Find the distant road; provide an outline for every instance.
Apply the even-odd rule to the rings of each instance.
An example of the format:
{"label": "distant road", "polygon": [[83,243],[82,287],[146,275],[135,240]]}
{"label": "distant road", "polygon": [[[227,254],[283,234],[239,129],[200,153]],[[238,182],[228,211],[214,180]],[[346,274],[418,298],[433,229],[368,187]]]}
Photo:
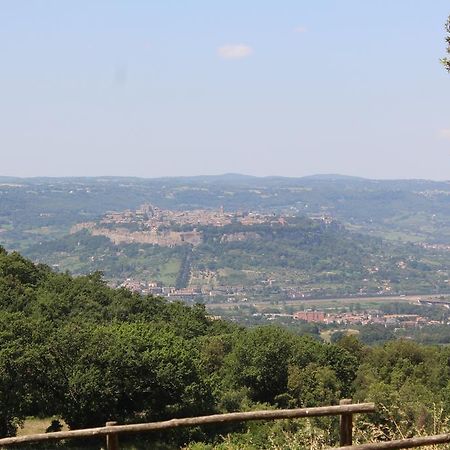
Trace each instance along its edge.
{"label": "distant road", "polygon": [[230,309],[239,304],[248,305],[252,305],[256,307],[263,307],[291,305],[292,306],[299,305],[335,305],[336,303],[343,304],[352,304],[375,303],[390,302],[417,302],[422,299],[438,298],[441,295],[449,295],[447,294],[423,294],[419,295],[404,295],[381,296],[359,297],[326,298],[318,299],[295,299],[281,300],[276,304],[270,301],[241,302],[231,303],[223,303],[207,304],[207,309],[214,310],[215,308]]}

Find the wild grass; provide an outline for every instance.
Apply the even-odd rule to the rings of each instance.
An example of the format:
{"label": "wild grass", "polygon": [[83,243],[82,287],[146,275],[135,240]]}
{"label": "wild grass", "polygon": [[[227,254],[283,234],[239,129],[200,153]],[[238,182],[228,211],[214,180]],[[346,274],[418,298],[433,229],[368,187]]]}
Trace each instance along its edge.
{"label": "wild grass", "polygon": [[[273,422],[259,422],[249,423],[245,431],[238,433],[229,433],[218,437],[215,443],[196,442],[183,447],[183,450],[323,450],[338,444],[338,435],[337,418],[328,418],[324,419],[308,419],[284,420]],[[413,421],[408,411],[379,404],[376,418],[365,415],[355,415],[353,434],[353,444],[358,444],[385,441],[440,434],[450,433],[450,417],[446,414],[442,405],[434,404],[431,409],[423,410]],[[18,432],[19,436],[44,432],[54,418],[28,418]],[[105,447],[99,439],[98,444],[69,441],[45,447],[54,449],[69,450],[99,450]],[[120,447],[129,450],[139,450],[148,448],[145,442],[136,437],[127,442],[122,442]],[[427,446],[427,450],[450,449],[450,444]],[[31,445],[16,448],[31,450],[43,450],[43,446]],[[173,447],[162,442],[160,447],[155,442],[152,447],[168,450]]]}
{"label": "wild grass", "polygon": [[[250,430],[245,433],[228,434],[220,437],[221,441],[215,444],[195,443],[188,446],[184,450],[319,450],[323,450],[337,445],[336,433],[329,427],[320,426],[315,420],[306,419],[301,421],[301,425],[294,430],[266,423],[265,428]],[[443,407],[435,404],[431,410],[424,410],[422,416],[416,417],[416,423],[412,423],[408,412],[400,409],[388,407],[384,405],[378,405],[378,414],[383,417],[382,423],[373,423],[367,415],[360,415],[355,417],[353,433],[353,445],[441,434],[450,433],[450,417],[446,415]],[[427,450],[450,449],[450,444],[427,446]]]}

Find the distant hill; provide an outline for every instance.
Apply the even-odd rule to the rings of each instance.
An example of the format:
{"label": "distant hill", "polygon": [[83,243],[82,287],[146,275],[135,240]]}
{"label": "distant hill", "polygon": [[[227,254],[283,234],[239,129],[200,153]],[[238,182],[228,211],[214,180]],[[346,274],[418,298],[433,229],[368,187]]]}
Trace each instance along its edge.
{"label": "distant hill", "polygon": [[[450,183],[424,180],[372,180],[336,175],[321,175],[301,178],[267,177],[262,178],[236,174],[226,175],[151,179],[127,177],[63,178],[0,178],[0,244],[11,250],[15,249],[34,259],[77,274],[101,269],[109,279],[119,282],[131,277],[149,280],[159,280],[170,286],[198,286],[215,291],[217,287],[234,285],[234,289],[220,288],[216,297],[228,298],[229,294],[244,297],[249,291],[254,298],[280,299],[290,295],[335,295],[384,292],[436,292],[448,289],[450,250]],[[206,239],[190,253],[184,248],[126,243],[114,244],[105,236],[93,236],[88,233],[70,234],[73,225],[98,220],[108,211],[137,210],[142,203],[150,203],[160,208],[175,211],[189,211],[198,209],[249,212],[280,215],[292,218],[291,234],[275,233],[273,228],[235,231],[236,235],[254,231],[261,239],[228,238],[229,231],[203,229],[202,233],[215,239]],[[322,217],[332,221],[333,226],[317,226]],[[311,240],[304,241],[302,232],[309,234]],[[379,269],[371,274],[370,267]]]}
{"label": "distant hill", "polygon": [[184,210],[200,208],[224,208],[231,211],[244,210],[281,213],[286,212],[301,215],[326,214],[363,233],[375,234],[387,239],[438,244],[450,244],[450,182],[419,180],[373,180],[337,175],[321,175],[301,178],[267,177],[262,178],[235,174],[227,174],[219,176],[209,176],[147,179],[128,177],[62,178],[24,178],[0,177],[0,241],[11,248],[25,248],[30,244],[60,236],[68,231],[73,224],[98,218],[109,210],[135,209],[142,203],[149,202],[162,208]]}
{"label": "distant hill", "polygon": [[334,181],[338,180],[336,181],[345,180],[343,181],[354,180],[363,181],[367,180],[367,179],[360,177],[352,176],[337,174],[314,174],[316,175],[305,176],[300,178],[300,179],[305,180],[313,180]]}
{"label": "distant hill", "polygon": [[[296,298],[330,296],[423,293],[443,293],[449,291],[448,276],[450,266],[447,253],[411,244],[391,243],[347,229],[332,219],[324,217],[313,220],[306,217],[257,215],[252,223],[245,215],[239,222],[238,217],[223,214],[227,221],[218,225],[221,213],[213,214],[209,224],[186,220],[186,212],[180,215],[186,222],[175,223],[177,213],[161,222],[154,223],[137,212],[127,211],[74,228],[75,233],[27,247],[25,254],[35,260],[78,274],[101,270],[108,279],[118,284],[133,279],[138,289],[145,289],[149,281],[163,284],[165,290],[156,291],[192,300],[218,302],[228,300],[265,300],[276,301]],[[198,212],[199,219],[208,214]],[[162,218],[171,213],[162,211]],[[188,287],[190,291],[178,291]]]}

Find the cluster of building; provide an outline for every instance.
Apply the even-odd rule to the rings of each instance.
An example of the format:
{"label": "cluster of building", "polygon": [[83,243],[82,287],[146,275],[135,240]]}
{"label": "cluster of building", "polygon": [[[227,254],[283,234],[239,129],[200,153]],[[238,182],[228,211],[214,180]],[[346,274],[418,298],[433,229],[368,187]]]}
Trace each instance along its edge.
{"label": "cluster of building", "polygon": [[316,311],[309,310],[296,312],[291,316],[295,320],[302,320],[311,323],[336,324],[343,325],[360,325],[377,324],[397,326],[405,328],[416,327],[426,325],[440,324],[441,322],[429,319],[416,314],[384,314],[380,311],[356,312],[341,312],[327,313],[323,311]]}
{"label": "cluster of building", "polygon": [[[145,204],[135,211],[128,210],[121,212],[109,212],[98,222],[87,222],[78,224],[72,227],[71,232],[75,233],[86,228],[93,236],[105,236],[116,244],[126,244],[135,243],[150,244],[162,246],[172,246],[188,244],[195,246],[200,244],[203,240],[202,233],[195,228],[199,226],[211,226],[220,227],[234,223],[238,223],[245,226],[267,223],[286,224],[286,219],[281,216],[251,212],[225,212],[223,208],[219,210],[204,210],[178,211],[164,210],[149,204]],[[259,234],[252,232],[241,232],[224,235],[223,239],[227,241],[239,241],[249,239],[259,239]],[[180,231],[180,227],[188,227],[185,229]]]}
{"label": "cluster of building", "polygon": [[161,282],[155,281],[145,282],[128,278],[117,287],[121,288],[125,288],[131,291],[139,293],[146,295],[149,294],[157,296],[163,295],[167,295],[172,288],[168,288],[163,286]]}
{"label": "cluster of building", "polygon": [[252,212],[225,212],[223,207],[218,210],[209,210],[201,209],[186,211],[180,211],[164,210],[150,204],[144,204],[135,211],[127,210],[123,212],[111,212],[106,214],[100,222],[102,224],[114,224],[118,225],[123,224],[141,223],[150,229],[152,228],[169,227],[175,225],[183,226],[187,225],[192,226],[223,226],[235,223],[239,223],[243,225],[249,225],[260,224],[270,222],[284,223],[285,219],[277,216]]}
{"label": "cluster of building", "polygon": [[[216,286],[213,290],[208,286],[198,286],[182,288],[178,289],[172,286],[164,286],[160,281],[150,281],[148,282],[136,280],[128,278],[118,286],[128,289],[132,291],[147,295],[163,296],[172,300],[181,300],[189,302],[201,301],[218,296],[225,299],[230,302],[235,300],[236,296],[242,297],[244,290],[243,286]],[[246,300],[245,296],[242,300]]]}
{"label": "cluster of building", "polygon": [[428,249],[443,251],[450,251],[450,245],[448,244],[439,244],[423,243],[418,244],[423,248]]}

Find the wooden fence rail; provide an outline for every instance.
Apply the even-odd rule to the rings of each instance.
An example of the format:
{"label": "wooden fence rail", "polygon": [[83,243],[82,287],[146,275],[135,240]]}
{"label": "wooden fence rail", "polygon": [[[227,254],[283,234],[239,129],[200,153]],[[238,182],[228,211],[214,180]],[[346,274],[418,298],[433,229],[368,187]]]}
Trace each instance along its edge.
{"label": "wooden fence rail", "polygon": [[450,443],[450,434],[439,434],[441,435],[436,435],[402,439],[389,441],[365,444],[357,445],[351,445],[334,448],[331,450],[388,450],[412,448],[426,446],[441,444]]}
{"label": "wooden fence rail", "polygon": [[175,419],[159,422],[124,425],[118,425],[114,422],[107,422],[105,427],[48,433],[6,438],[0,439],[0,447],[36,442],[45,442],[58,440],[106,436],[107,450],[119,450],[118,435],[122,433],[138,433],[183,427],[213,424],[223,424],[237,422],[260,420],[272,420],[341,415],[341,421],[340,431],[341,433],[340,446],[352,445],[352,415],[356,413],[368,413],[376,411],[374,403],[352,404],[350,399],[341,400],[340,405],[308,408],[241,412]]}

